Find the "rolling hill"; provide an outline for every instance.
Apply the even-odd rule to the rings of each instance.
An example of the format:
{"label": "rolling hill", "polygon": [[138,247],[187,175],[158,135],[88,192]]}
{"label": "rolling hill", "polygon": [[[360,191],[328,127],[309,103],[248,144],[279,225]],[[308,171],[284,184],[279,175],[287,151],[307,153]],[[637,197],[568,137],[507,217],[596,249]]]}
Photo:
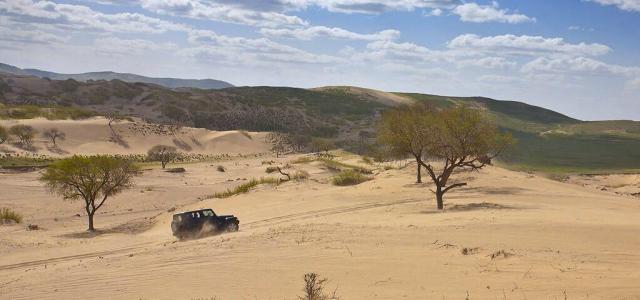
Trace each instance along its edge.
{"label": "rolling hill", "polygon": [[640,121],[581,121],[547,109],[513,101],[502,101],[481,97],[457,97],[403,93],[390,93],[354,87],[327,87],[308,89],[281,87],[233,87],[217,90],[208,90],[192,88],[170,89],[153,84],[124,82],[120,80],[80,82],[72,79],[58,80],[21,75],[0,74],[0,109],[0,118],[24,118],[38,116],[53,118],[81,118],[92,115],[116,112],[125,115],[138,116],[153,122],[180,124],[216,130],[284,131],[337,139],[347,148],[357,144],[362,132],[372,133],[380,113],[386,109],[401,104],[423,101],[439,107],[446,107],[459,104],[470,105],[484,111],[504,130],[511,132],[518,140],[518,144],[504,155],[500,161],[513,168],[563,172],[590,172],[632,170],[640,170]]}
{"label": "rolling hill", "polygon": [[0,73],[6,73],[16,75],[23,75],[60,80],[72,79],[79,81],[86,82],[92,80],[119,80],[132,83],[137,82],[155,84],[172,89],[181,88],[218,89],[232,87],[230,83],[218,80],[210,79],[189,79],[167,78],[155,78],[143,76],[135,74],[110,72],[111,71],[101,72],[92,72],[76,74],[64,74],[34,69],[23,69],[9,65],[0,63]]}

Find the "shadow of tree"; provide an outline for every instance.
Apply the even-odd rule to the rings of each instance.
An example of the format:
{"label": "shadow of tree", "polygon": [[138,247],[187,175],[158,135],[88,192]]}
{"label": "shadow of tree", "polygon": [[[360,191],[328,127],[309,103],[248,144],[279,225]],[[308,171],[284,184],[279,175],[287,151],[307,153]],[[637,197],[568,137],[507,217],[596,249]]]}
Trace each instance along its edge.
{"label": "shadow of tree", "polygon": [[479,203],[469,203],[465,204],[445,205],[444,211],[433,210],[425,211],[420,212],[426,214],[431,214],[449,212],[462,212],[482,210],[493,210],[516,209],[523,209],[525,208],[505,205],[495,203],[485,202]]}
{"label": "shadow of tree", "polygon": [[69,152],[57,146],[53,147],[54,146],[47,146],[47,150],[52,153],[60,154],[61,155],[68,154]]}
{"label": "shadow of tree", "polygon": [[526,191],[530,191],[528,189],[517,187],[503,187],[499,188],[491,187],[469,187],[461,189],[455,191],[459,193],[476,193],[488,195],[511,195],[520,194]]}
{"label": "shadow of tree", "polygon": [[95,231],[91,232],[88,231],[76,232],[60,235],[60,237],[69,238],[81,239],[88,238],[93,238],[105,234],[137,234],[149,230],[153,225],[155,223],[148,219],[141,219],[139,220],[135,220],[103,229],[96,229]]}
{"label": "shadow of tree", "polygon": [[13,146],[22,150],[28,151],[31,152],[37,152],[38,148],[32,144],[22,143],[12,143]]}
{"label": "shadow of tree", "polygon": [[190,139],[193,144],[201,148],[202,148],[202,144],[199,140],[192,136],[191,135]]}
{"label": "shadow of tree", "polygon": [[122,137],[121,135],[116,132],[117,131],[112,130],[112,134],[110,138],[109,137],[109,141],[117,144],[125,148],[129,148],[130,146]]}
{"label": "shadow of tree", "polygon": [[480,203],[457,204],[450,207],[446,208],[447,211],[463,211],[484,210],[489,209],[493,210],[512,209],[517,209],[516,207],[505,205],[495,203],[484,202]]}
{"label": "shadow of tree", "polygon": [[180,139],[174,137],[173,142],[176,146],[177,147],[182,150],[187,151],[187,152],[192,150],[192,147],[187,143]]}

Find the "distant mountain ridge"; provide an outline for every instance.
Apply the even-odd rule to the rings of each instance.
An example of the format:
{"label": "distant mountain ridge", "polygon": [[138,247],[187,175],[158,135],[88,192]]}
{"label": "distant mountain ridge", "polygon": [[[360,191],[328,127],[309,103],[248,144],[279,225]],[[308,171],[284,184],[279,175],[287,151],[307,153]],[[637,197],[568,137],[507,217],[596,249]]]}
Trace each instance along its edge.
{"label": "distant mountain ridge", "polygon": [[132,83],[137,82],[155,84],[172,89],[181,88],[216,89],[220,89],[233,87],[233,85],[225,81],[210,79],[190,79],[168,78],[157,78],[128,73],[120,73],[108,71],[100,72],[91,72],[76,74],[66,74],[58,73],[36,69],[22,69],[11,65],[0,63],[0,73],[6,73],[16,75],[22,75],[59,80],[73,79],[79,81],[86,82],[90,80],[119,80]]}

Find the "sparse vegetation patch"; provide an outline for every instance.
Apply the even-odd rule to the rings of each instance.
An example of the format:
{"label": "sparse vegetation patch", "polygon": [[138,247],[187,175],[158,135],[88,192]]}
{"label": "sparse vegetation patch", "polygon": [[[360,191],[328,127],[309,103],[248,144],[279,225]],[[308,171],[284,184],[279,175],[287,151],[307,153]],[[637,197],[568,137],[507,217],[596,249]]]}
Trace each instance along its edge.
{"label": "sparse vegetation patch", "polygon": [[366,181],[372,180],[372,178],[354,170],[345,170],[336,175],[332,179],[332,184],[339,186],[345,186],[356,185]]}
{"label": "sparse vegetation patch", "polygon": [[22,222],[23,218],[20,214],[8,208],[3,208],[1,209],[0,210],[0,220],[3,224],[20,223]]}
{"label": "sparse vegetation patch", "polygon": [[240,194],[247,193],[252,189],[257,186],[263,184],[267,184],[278,185],[280,184],[280,180],[276,178],[267,177],[263,177],[259,179],[253,179],[234,188],[229,189],[223,192],[213,194],[210,198],[227,198],[236,195]]}

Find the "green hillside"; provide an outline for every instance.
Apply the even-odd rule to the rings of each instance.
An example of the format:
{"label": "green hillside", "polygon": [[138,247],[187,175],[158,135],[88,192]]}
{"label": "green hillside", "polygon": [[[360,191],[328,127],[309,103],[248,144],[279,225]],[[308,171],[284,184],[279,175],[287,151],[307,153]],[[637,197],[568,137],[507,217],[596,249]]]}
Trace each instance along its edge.
{"label": "green hillside", "polygon": [[550,110],[515,101],[501,101],[479,97],[453,97],[417,94],[400,94],[441,107],[464,103],[484,109],[502,129],[512,133],[518,143],[501,158],[502,162],[519,169],[559,172],[590,172],[620,170],[640,170],[640,122],[634,121],[580,121]]}

